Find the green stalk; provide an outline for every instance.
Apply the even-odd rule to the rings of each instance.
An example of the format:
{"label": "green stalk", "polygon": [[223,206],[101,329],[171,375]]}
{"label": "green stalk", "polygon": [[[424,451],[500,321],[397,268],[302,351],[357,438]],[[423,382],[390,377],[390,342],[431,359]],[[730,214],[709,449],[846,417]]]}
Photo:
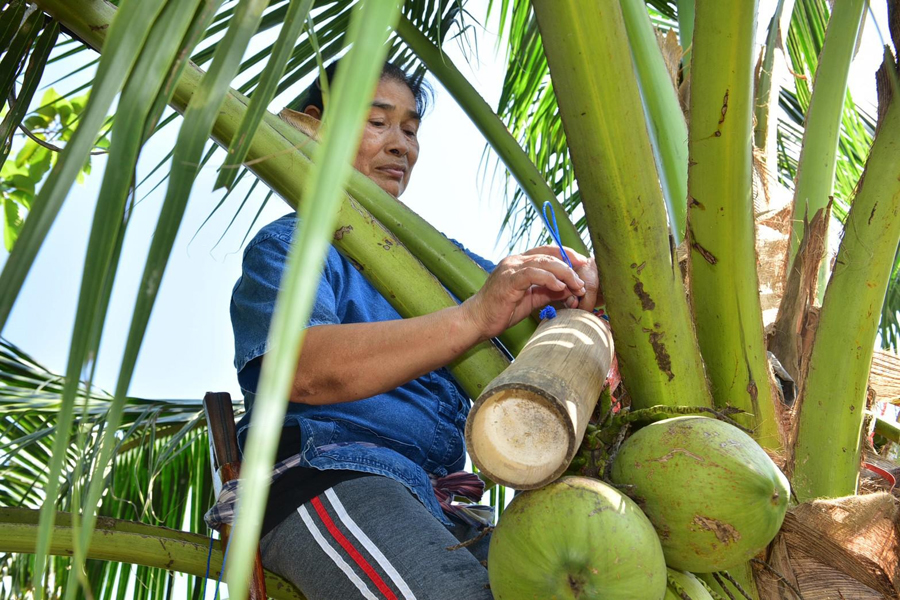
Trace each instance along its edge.
{"label": "green stalk", "polygon": [[[94,540],[87,554],[88,559],[128,563],[189,574],[198,577],[205,577],[208,555],[210,560],[209,578],[214,582],[221,575],[223,552],[220,542],[214,544],[210,554],[210,537],[137,522],[102,517],[98,519]],[[0,552],[34,553],[37,535],[38,511],[18,508],[0,508]],[[49,554],[57,556],[72,556],[75,538],[71,514],[60,512],[50,537]],[[289,582],[274,574],[266,572],[266,586],[269,597],[278,600],[303,600],[304,596]],[[127,587],[127,578],[118,578],[120,587]]]}
{"label": "green stalk", "polygon": [[745,0],[697,0],[690,105],[690,144],[688,219],[687,239],[691,248],[690,281],[697,334],[716,405],[737,407],[749,414],[736,417],[739,422],[753,430],[755,439],[765,448],[778,449],[781,445],[770,382],[759,297],[755,250],[752,193],[753,45],[757,3]]}
{"label": "green stalk", "polygon": [[889,106],[879,128],[844,229],[844,234],[830,282],[827,288],[809,364],[809,372],[801,393],[794,458],[793,487],[800,502],[816,498],[850,495],[856,492],[861,446],[861,428],[865,411],[866,389],[880,313],[900,236],[900,121],[900,101],[895,97]]}
{"label": "green stalk", "polygon": [[679,38],[680,44],[683,50],[682,63],[682,68],[683,80],[687,80],[690,74],[692,45],[693,40],[695,13],[694,0],[676,0],[678,21],[679,25]]}
{"label": "green stalk", "polygon": [[622,11],[648,122],[648,128],[654,141],[653,148],[662,188],[676,245],[681,243],[684,236],[687,200],[688,131],[678,96],[660,50],[655,31],[643,0],[621,0]]}
{"label": "green stalk", "polygon": [[[806,121],[795,189],[790,254],[792,262],[803,235],[803,215],[815,213],[826,206],[833,191],[842,112],[845,102],[850,64],[852,60],[867,0],[845,0],[834,3],[834,9],[829,20],[824,43],[816,71],[812,95],[806,117]],[[823,261],[826,269],[820,274],[820,286],[822,290],[827,282],[827,261]]]}
{"label": "green stalk", "polygon": [[437,47],[410,22],[402,15],[396,31],[460,105],[507,167],[531,201],[538,213],[542,213],[542,208],[545,201],[551,202],[559,225],[560,236],[564,244],[586,256],[590,254],[575,227],[557,198],[531,160],[496,114],[443,52]]}
{"label": "green stalk", "polygon": [[614,331],[620,372],[636,409],[660,404],[712,406],[695,337],[680,271],[669,241],[669,228],[636,78],[633,73],[631,54],[619,1],[535,0],[534,5],[593,243],[597,254],[600,279]]}
{"label": "green stalk", "polygon": [[871,416],[874,420],[874,433],[875,433],[894,443],[900,444],[900,424],[879,417],[872,414]]}

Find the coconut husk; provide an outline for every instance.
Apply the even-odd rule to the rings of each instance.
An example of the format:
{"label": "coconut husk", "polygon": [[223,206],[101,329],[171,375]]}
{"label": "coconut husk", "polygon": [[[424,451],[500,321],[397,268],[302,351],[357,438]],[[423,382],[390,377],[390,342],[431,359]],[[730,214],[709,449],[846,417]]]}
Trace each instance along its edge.
{"label": "coconut husk", "polygon": [[318,133],[322,122],[305,113],[285,108],[278,115],[280,118],[314,140],[318,140]]}
{"label": "coconut husk", "polygon": [[761,598],[765,600],[796,600],[869,599],[900,598],[900,502],[888,493],[876,493],[828,500],[818,500],[801,504],[788,512],[781,530],[767,550],[765,560],[753,559],[754,571]]}
{"label": "coconut husk", "polygon": [[788,277],[768,348],[776,356],[795,382],[802,383],[808,355],[803,354],[804,331],[807,327],[807,316],[816,299],[817,283],[820,264],[826,249],[826,230],[831,211],[832,200],[826,207],[816,212],[811,221],[805,219],[803,237]]}
{"label": "coconut husk", "polygon": [[676,92],[678,91],[678,82],[683,52],[679,43],[677,34],[671,29],[664,33],[657,29],[656,34],[658,44],[665,63],[666,69],[671,79]]}

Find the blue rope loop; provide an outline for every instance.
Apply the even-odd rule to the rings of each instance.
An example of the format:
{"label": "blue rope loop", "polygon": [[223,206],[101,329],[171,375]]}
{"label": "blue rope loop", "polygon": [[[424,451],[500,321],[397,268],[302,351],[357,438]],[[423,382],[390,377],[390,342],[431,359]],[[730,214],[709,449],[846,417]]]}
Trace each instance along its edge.
{"label": "blue rope loop", "polygon": [[[574,267],[566,252],[561,240],[553,206],[550,201],[545,201],[543,205],[543,219],[553,239],[559,247],[562,257],[568,265],[568,266],[574,270]],[[549,217],[548,214],[548,208],[549,210]]]}
{"label": "blue rope loop", "polygon": [[542,320],[555,318],[557,316],[555,308],[552,306],[548,305],[541,310],[538,317]]}

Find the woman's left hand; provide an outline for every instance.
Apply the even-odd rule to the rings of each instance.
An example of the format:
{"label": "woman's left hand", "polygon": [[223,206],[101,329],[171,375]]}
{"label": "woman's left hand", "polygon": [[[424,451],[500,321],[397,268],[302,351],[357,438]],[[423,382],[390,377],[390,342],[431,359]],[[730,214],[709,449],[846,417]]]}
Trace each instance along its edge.
{"label": "woman's left hand", "polygon": [[[580,308],[591,312],[596,307],[604,303],[599,284],[599,276],[595,260],[591,257],[587,257],[568,247],[564,247],[566,254],[571,261],[573,269],[585,284],[585,294],[579,298],[573,295],[565,300],[565,305],[570,308]],[[545,254],[565,261],[559,247],[555,245],[546,245],[533,248],[523,253],[525,255]]]}

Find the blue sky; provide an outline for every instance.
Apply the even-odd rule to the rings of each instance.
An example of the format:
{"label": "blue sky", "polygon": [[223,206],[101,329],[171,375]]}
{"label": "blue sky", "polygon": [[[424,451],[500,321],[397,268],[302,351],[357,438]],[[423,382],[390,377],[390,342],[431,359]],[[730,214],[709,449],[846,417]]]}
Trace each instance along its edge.
{"label": "blue sky", "polygon": [[[201,230],[200,226],[221,198],[223,192],[212,192],[215,166],[200,172],[160,292],[130,391],[133,396],[197,399],[207,390],[224,391],[240,396],[232,366],[233,341],[228,313],[229,291],[240,274],[241,241],[265,194],[260,185],[221,242],[216,245],[249,187],[247,179]],[[484,139],[443,89],[436,85],[436,102],[420,131],[422,152],[408,189],[402,200],[447,234],[488,258],[498,259],[505,254],[506,242],[496,243],[503,216],[503,198],[499,188],[489,186],[494,163],[489,157],[487,179],[481,170]],[[3,335],[53,370],[64,371],[90,222],[104,165],[104,157],[95,157],[93,175],[72,189],[26,283]],[[113,388],[146,251],[164,193],[164,184],[137,206],[129,229],[98,364],[97,384],[109,391]],[[472,70],[453,43],[447,49],[449,57],[470,77],[489,103],[495,106],[502,81],[502,62],[490,56],[496,39],[488,33],[479,40],[483,63]],[[874,72],[881,60],[880,41],[869,19],[849,83],[858,102],[874,103]],[[138,169],[141,176],[149,172],[171,147],[177,130],[172,126],[147,146]],[[256,224],[257,228],[290,210],[279,198],[273,196]],[[82,60],[77,57],[49,68],[44,81],[52,81]],[[761,1],[760,26],[761,30],[774,8],[774,0]],[[271,104],[275,111],[300,90],[294,88]],[[883,1],[874,3],[882,31],[886,33]],[[61,92],[75,87],[75,81],[57,85]],[[0,250],[0,264],[7,256]]]}

